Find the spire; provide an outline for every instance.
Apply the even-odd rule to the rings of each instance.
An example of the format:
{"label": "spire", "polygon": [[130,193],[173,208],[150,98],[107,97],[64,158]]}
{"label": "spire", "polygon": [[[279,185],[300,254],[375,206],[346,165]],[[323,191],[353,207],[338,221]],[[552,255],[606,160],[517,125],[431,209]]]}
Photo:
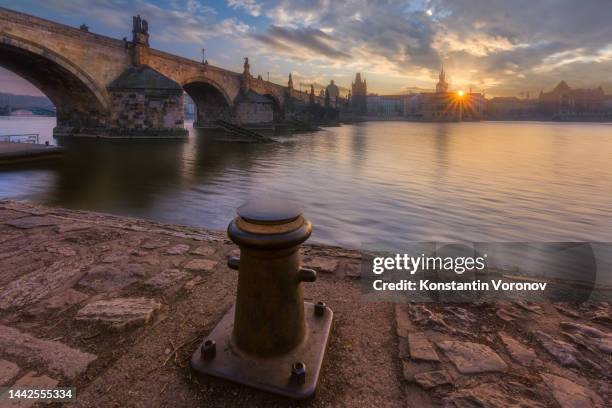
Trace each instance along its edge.
{"label": "spire", "polygon": [[288,87],[289,89],[293,89],[293,84],[292,75],[290,72],[288,82]]}
{"label": "spire", "polygon": [[437,84],[436,85],[436,92],[441,93],[447,92],[448,90],[448,84],[446,81],[444,68],[442,63],[439,75],[439,80]]}

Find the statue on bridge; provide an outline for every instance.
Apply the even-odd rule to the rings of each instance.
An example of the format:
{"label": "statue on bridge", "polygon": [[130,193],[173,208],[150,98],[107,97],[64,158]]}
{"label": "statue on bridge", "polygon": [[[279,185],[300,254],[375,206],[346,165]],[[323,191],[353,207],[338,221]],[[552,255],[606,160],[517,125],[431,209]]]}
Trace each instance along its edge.
{"label": "statue on bridge", "polygon": [[251,86],[251,81],[250,66],[248,57],[244,57],[244,68],[240,83],[241,91],[245,95],[249,90]]}
{"label": "statue on bridge", "polygon": [[244,57],[244,66],[243,75],[246,76],[250,76],[250,66],[248,57]]}
{"label": "statue on bridge", "polygon": [[148,24],[147,20],[141,18],[140,15],[136,15],[138,16],[133,16],[133,31],[136,33],[148,34]]}
{"label": "statue on bridge", "polygon": [[133,43],[138,44],[149,46],[149,41],[148,24],[147,20],[141,18],[139,14],[138,16],[133,16],[133,31],[132,29],[133,36]]}
{"label": "statue on bridge", "polygon": [[311,84],[309,98],[309,103],[312,105],[316,104],[315,103],[315,92],[313,84]]}

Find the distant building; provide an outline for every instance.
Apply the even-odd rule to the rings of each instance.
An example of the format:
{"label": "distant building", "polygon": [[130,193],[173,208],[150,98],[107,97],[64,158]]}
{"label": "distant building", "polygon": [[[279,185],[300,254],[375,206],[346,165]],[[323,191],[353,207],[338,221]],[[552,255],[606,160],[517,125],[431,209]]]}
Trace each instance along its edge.
{"label": "distant building", "polygon": [[593,89],[572,89],[565,81],[561,81],[554,89],[548,92],[540,92],[538,100],[538,108],[540,113],[547,116],[558,119],[586,116],[584,117],[600,116],[610,112],[607,108],[607,97],[601,87]]}
{"label": "distant building", "polygon": [[351,99],[350,103],[352,112],[358,115],[367,115],[367,86],[365,78],[362,82],[361,73],[357,73],[354,81],[351,88]]}
{"label": "distant building", "polygon": [[409,97],[408,95],[383,95],[371,94],[367,96],[367,112],[368,116],[385,117],[389,118],[392,117],[400,117],[404,115],[405,107]]}
{"label": "distant building", "polygon": [[184,97],[184,109],[185,119],[193,120],[196,116],[196,106],[192,98],[188,96],[185,92]]}
{"label": "distant building", "polygon": [[414,119],[439,122],[452,121],[479,120],[483,119],[485,108],[485,99],[483,94],[470,92],[463,93],[462,91],[454,92],[448,92],[449,86],[446,80],[446,75],[444,69],[442,68],[439,75],[439,80],[436,86],[436,92],[425,92],[416,94],[411,96],[406,110],[406,115]]}
{"label": "distant building", "polygon": [[10,114],[10,116],[33,116],[33,112],[31,110],[25,109],[14,109]]}
{"label": "distant building", "polygon": [[485,116],[489,119],[506,120],[529,119],[537,116],[538,101],[535,99],[511,97],[494,97],[486,101],[486,107]]}

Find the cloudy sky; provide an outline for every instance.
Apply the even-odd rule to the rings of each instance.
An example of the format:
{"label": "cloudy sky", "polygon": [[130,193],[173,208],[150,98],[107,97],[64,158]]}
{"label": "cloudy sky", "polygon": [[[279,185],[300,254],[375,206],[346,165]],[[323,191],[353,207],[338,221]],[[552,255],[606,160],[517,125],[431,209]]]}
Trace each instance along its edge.
{"label": "cloudy sky", "polygon": [[[289,72],[293,72],[296,87],[327,83],[332,79],[341,86],[348,88],[357,71],[367,78],[370,91],[380,93],[403,93],[413,90],[434,88],[441,63],[445,66],[452,88],[484,91],[489,96],[518,96],[522,91],[536,95],[542,89],[550,89],[562,78],[575,87],[602,86],[612,94],[612,0],[347,0],[220,0],[208,1],[186,0],[80,0],[10,1],[0,0],[0,5],[74,26],[84,23],[94,32],[120,38],[131,35],[131,16],[138,13],[148,20],[153,47],[194,59],[200,60],[203,46],[210,63],[240,72],[243,56],[250,56],[251,72],[284,84]],[[0,91],[36,94],[37,90],[0,68]]]}

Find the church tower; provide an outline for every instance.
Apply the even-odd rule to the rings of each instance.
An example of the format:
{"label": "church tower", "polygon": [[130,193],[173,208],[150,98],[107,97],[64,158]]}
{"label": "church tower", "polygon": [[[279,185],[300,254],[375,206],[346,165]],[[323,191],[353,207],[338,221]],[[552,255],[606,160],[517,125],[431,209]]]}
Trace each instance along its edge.
{"label": "church tower", "polygon": [[292,75],[290,72],[288,82],[288,86],[287,86],[289,90],[293,90],[293,84]]}
{"label": "church tower", "polygon": [[361,74],[357,73],[354,81],[351,88],[351,108],[354,113],[360,115],[367,115],[367,84],[365,79],[361,80]]}
{"label": "church tower", "polygon": [[442,65],[439,75],[439,80],[436,86],[436,92],[439,93],[444,93],[448,92],[449,85],[446,81],[444,68]]}

